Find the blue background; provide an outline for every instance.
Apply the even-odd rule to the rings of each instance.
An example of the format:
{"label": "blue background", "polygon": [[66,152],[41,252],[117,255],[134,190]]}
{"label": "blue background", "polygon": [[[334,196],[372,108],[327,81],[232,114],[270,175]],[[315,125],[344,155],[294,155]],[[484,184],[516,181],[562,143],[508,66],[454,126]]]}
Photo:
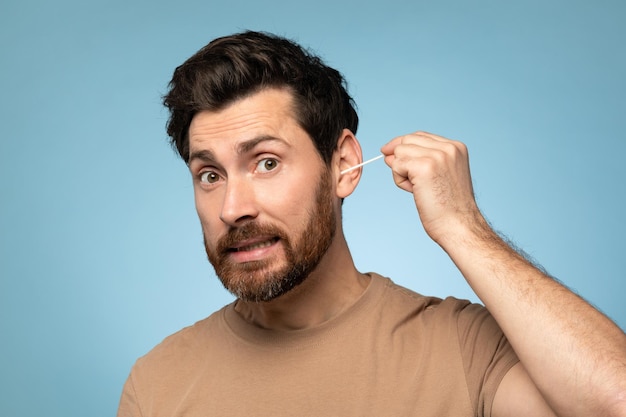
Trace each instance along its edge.
{"label": "blue background", "polygon": [[[167,115],[159,102],[174,68],[212,38],[245,29],[267,30],[286,35],[315,50],[347,76],[362,119],[359,135],[366,159],[376,155],[380,146],[395,136],[421,129],[464,141],[469,146],[477,201],[492,223],[560,279],[626,328],[624,239],[626,227],[623,219],[626,177],[624,123],[626,96],[626,7],[622,1],[388,1],[383,2],[349,1],[160,1],[4,0],[0,6],[0,115],[2,130],[0,145],[0,416],[114,416],[122,385],[134,360],[169,334],[211,313],[232,299],[220,286],[205,258],[187,169],[170,148],[163,130]],[[346,234],[360,270],[375,270],[421,293],[476,299],[444,253],[424,235],[410,195],[396,188],[382,161],[366,166],[360,187],[344,204]]]}

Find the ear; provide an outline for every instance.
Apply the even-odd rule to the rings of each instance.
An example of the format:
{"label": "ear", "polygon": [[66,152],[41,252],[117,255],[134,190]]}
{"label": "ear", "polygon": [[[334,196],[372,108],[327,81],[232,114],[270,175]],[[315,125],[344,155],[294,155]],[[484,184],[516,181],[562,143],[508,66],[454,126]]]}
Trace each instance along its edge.
{"label": "ear", "polygon": [[361,177],[362,168],[359,168],[341,175],[341,171],[354,166],[362,162],[362,152],[360,144],[352,132],[348,129],[344,129],[338,141],[337,147],[333,159],[333,170],[336,181],[336,189],[337,197],[344,198],[350,195],[355,189]]}

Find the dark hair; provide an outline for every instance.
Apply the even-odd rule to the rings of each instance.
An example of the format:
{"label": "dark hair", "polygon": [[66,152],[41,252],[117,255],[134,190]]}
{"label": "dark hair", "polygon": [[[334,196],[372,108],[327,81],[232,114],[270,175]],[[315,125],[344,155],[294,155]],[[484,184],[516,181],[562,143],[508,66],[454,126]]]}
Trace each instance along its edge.
{"label": "dark hair", "polygon": [[224,108],[235,101],[270,87],[287,88],[293,93],[296,118],[301,127],[308,133],[326,164],[330,164],[339,136],[345,127],[355,134],[358,126],[358,118],[353,100],[348,93],[345,79],[338,71],[325,65],[321,59],[290,40],[266,33],[249,31],[216,39],[201,49],[175,70],[163,102],[170,112],[167,129],[171,142],[186,163],[189,158],[189,144],[188,131],[193,115],[202,110],[216,111]]}

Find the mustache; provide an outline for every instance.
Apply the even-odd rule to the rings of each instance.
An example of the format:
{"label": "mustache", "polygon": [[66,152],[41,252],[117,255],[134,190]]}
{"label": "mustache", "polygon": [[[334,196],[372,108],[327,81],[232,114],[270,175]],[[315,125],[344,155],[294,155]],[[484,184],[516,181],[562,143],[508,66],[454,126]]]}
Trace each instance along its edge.
{"label": "mustache", "polygon": [[252,220],[240,227],[230,228],[226,234],[218,240],[216,251],[221,254],[228,252],[242,241],[262,236],[270,238],[278,238],[285,241],[288,241],[288,236],[283,230],[276,226],[269,224],[261,224]]}

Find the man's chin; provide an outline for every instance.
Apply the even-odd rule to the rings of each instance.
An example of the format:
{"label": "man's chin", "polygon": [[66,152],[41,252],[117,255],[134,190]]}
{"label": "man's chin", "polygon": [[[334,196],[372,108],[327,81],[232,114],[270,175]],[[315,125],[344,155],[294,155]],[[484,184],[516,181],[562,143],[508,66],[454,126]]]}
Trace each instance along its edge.
{"label": "man's chin", "polygon": [[306,276],[295,274],[293,270],[289,273],[282,272],[278,273],[261,272],[253,269],[251,265],[247,265],[245,269],[251,269],[248,271],[238,271],[239,273],[234,275],[230,274],[217,274],[225,288],[240,300],[250,302],[268,302],[274,300],[291,291],[305,280]]}

